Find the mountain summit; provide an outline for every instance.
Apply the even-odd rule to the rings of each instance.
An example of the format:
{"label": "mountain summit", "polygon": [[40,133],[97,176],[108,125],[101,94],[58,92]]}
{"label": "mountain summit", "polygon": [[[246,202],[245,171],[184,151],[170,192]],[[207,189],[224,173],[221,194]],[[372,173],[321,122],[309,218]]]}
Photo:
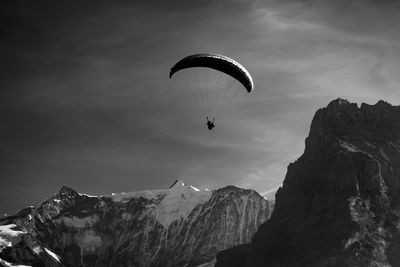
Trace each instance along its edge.
{"label": "mountain summit", "polygon": [[[312,121],[309,135],[306,139],[305,151],[301,157],[289,166],[283,185],[277,192],[274,212],[269,220],[261,226],[255,235],[250,246],[228,250],[218,254],[217,266],[245,266],[249,267],[268,266],[379,266],[400,266],[400,111],[400,107],[381,101],[374,105],[363,104],[359,107],[355,104],[342,99],[333,100],[327,107],[317,111]],[[229,260],[233,257],[237,258],[235,265]]]}

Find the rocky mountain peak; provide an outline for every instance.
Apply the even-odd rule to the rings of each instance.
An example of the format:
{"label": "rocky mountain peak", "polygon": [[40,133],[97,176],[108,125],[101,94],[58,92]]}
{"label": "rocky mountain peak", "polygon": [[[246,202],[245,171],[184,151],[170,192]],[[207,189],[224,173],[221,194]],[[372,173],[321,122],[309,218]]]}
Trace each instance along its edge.
{"label": "rocky mountain peak", "polygon": [[79,193],[73,189],[64,185],[61,188],[56,195],[61,197],[62,198],[69,197],[67,198],[75,197],[79,196]]}
{"label": "rocky mountain peak", "polygon": [[186,185],[183,180],[178,180],[178,179],[174,181],[169,188],[170,189],[174,187],[180,187],[184,186],[182,187],[186,186]]}
{"label": "rocky mountain peak", "polygon": [[343,142],[350,143],[354,146],[359,147],[361,150],[368,151],[375,145],[391,144],[396,145],[400,144],[400,126],[398,122],[400,121],[400,107],[393,106],[386,102],[380,101],[374,105],[370,105],[363,103],[359,108],[356,103],[351,103],[346,100],[340,99],[336,99],[328,104],[326,108],[319,109],[316,113],[312,121],[309,135],[306,139],[306,145],[305,152],[302,157],[305,160],[312,161],[316,158],[321,158],[320,152],[325,152],[330,149],[324,145],[330,146],[334,144],[340,145],[339,140]]}
{"label": "rocky mountain peak", "polygon": [[80,196],[78,192],[66,186],[62,186],[62,188],[54,195],[42,203],[38,209],[40,216],[40,220],[49,220],[58,215],[62,210],[67,209],[75,205],[76,201]]}
{"label": "rocky mountain peak", "polygon": [[[353,133],[359,135],[369,132],[374,131],[380,134],[388,132],[392,132],[399,133],[400,128],[397,124],[400,114],[400,106],[394,106],[384,101],[380,100],[374,105],[365,104],[363,102],[359,108],[356,103],[351,103],[346,100],[340,99],[336,99],[328,104],[328,106],[317,111],[317,112],[313,119],[310,131],[310,135],[316,132],[320,133],[332,133],[337,135],[337,137],[341,137],[345,134]],[[321,131],[321,127],[328,131]],[[384,128],[381,126],[387,126]]]}
{"label": "rocky mountain peak", "polygon": [[[240,258],[248,266],[254,267],[261,266],[400,266],[400,258],[398,254],[400,247],[400,175],[400,107],[381,101],[373,105],[363,104],[359,107],[354,103],[341,99],[337,99],[317,111],[312,121],[304,153],[296,162],[290,164],[282,187],[278,191],[276,195],[275,209],[270,219],[259,228],[246,255]],[[216,266],[226,266],[219,262]]]}
{"label": "rocky mountain peak", "polygon": [[356,103],[352,103],[345,99],[338,98],[330,102],[325,109],[328,111],[332,112],[343,111],[352,109],[357,108],[357,104]]}

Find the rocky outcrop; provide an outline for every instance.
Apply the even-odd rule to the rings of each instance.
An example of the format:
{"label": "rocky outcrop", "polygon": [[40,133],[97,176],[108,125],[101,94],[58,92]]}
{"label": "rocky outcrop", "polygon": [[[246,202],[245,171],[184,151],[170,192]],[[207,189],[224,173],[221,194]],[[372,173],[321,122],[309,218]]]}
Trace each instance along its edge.
{"label": "rocky outcrop", "polygon": [[[260,224],[269,217],[268,202],[253,190],[246,190],[231,186],[212,191],[202,190],[186,185],[181,181],[177,181],[168,189],[114,194],[106,196],[90,196],[79,193],[65,186],[55,195],[36,208],[32,207],[24,210],[18,214],[0,221],[0,225],[15,224],[15,230],[22,233],[22,239],[13,241],[12,245],[0,250],[0,258],[9,262],[37,266],[56,266],[41,258],[34,248],[40,247],[53,253],[61,259],[57,264],[65,266],[195,266],[213,263],[217,253],[222,250],[239,244],[249,242]],[[32,242],[28,244],[21,242],[28,237]],[[23,259],[18,257],[24,253],[28,256]]]}
{"label": "rocky outcrop", "polygon": [[[249,246],[249,252],[243,251],[241,258],[246,258],[246,264],[240,265],[250,267],[269,266],[400,266],[400,114],[400,108],[381,101],[374,105],[362,104],[360,107],[341,98],[332,102],[325,108],[318,110],[313,119],[303,155],[295,162],[290,164],[282,187],[277,192],[274,212],[269,220],[260,227]],[[231,266],[219,253],[216,266]]]}

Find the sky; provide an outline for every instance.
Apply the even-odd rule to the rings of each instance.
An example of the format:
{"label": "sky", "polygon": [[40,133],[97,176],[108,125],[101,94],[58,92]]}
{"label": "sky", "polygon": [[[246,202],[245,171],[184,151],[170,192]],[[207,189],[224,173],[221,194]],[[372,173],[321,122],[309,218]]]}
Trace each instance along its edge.
{"label": "sky", "polygon": [[[93,1],[8,0],[0,2],[0,115],[0,214],[13,214],[30,205],[36,205],[66,185],[80,192],[95,195],[143,190],[168,188],[176,178],[196,187],[214,189],[230,184],[256,190],[260,193],[270,195],[283,181],[288,163],[295,161],[304,151],[304,143],[314,113],[336,98],[345,98],[352,102],[374,104],[381,99],[398,106],[400,101],[400,22],[398,1],[356,0],[267,0],[263,1],[233,0],[199,0]],[[180,72],[170,80],[169,69],[182,57],[201,52],[211,52],[226,55],[241,63],[252,75],[255,87],[250,95],[228,76],[199,68]],[[206,116],[216,117],[216,128],[210,131],[206,128]],[[231,95],[219,94],[226,86]]]}

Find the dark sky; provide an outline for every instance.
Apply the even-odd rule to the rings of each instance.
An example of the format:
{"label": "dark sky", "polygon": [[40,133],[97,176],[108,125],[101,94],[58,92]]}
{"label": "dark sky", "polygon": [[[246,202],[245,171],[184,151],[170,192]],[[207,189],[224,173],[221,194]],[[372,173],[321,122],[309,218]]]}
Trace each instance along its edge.
{"label": "dark sky", "polygon": [[[64,184],[81,192],[92,194],[167,188],[177,177],[198,188],[215,188],[229,184],[256,189],[260,194],[274,189],[282,183],[288,164],[302,154],[311,119],[316,110],[336,98],[341,97],[357,103],[365,102],[373,104],[380,99],[399,105],[400,65],[400,5],[393,1],[282,0],[258,1],[232,0],[108,1],[8,0],[0,3],[0,74],[0,213],[12,214],[53,194]],[[190,93],[196,84],[202,88],[206,73],[182,72],[170,81],[168,77],[170,67],[182,57],[198,52],[216,52],[232,57],[246,67],[253,77],[256,89],[250,95],[240,91],[235,98],[208,102]],[[233,83],[226,77],[212,77],[208,85],[217,88]],[[216,128],[210,132],[205,128],[206,115],[216,116]]]}

